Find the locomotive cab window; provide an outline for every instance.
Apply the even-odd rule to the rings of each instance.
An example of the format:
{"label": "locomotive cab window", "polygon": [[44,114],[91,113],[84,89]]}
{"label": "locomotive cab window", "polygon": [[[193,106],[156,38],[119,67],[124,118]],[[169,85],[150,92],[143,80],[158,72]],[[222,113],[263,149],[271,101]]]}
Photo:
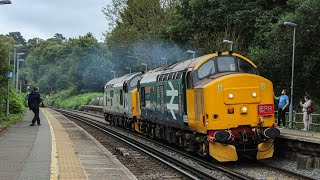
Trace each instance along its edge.
{"label": "locomotive cab window", "polygon": [[198,69],[198,75],[199,79],[202,79],[211,75],[215,73],[215,65],[213,60],[210,60],[206,62]]}
{"label": "locomotive cab window", "polygon": [[254,74],[258,75],[258,73],[257,69],[248,62],[242,59],[238,59],[239,72]]}
{"label": "locomotive cab window", "polygon": [[137,76],[133,78],[130,82],[130,87],[132,88],[136,87],[140,78],[141,77]]}
{"label": "locomotive cab window", "polygon": [[235,60],[234,57],[226,56],[224,57],[218,57],[217,60],[218,71],[221,72],[233,72],[237,71],[236,66]]}

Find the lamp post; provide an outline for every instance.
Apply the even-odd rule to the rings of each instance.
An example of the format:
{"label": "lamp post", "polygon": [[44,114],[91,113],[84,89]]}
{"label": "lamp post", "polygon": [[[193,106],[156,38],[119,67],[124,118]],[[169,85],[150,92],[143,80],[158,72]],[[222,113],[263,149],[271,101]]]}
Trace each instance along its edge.
{"label": "lamp post", "polygon": [[141,65],[144,65],[146,69],[146,73],[148,70],[147,66],[149,66],[145,63],[141,63]]}
{"label": "lamp post", "polygon": [[165,65],[169,65],[167,63],[167,58],[163,57],[162,59],[161,57],[161,60],[165,60]]}
{"label": "lamp post", "polygon": [[16,72],[15,74],[16,70],[16,59],[17,53],[16,52],[16,48],[22,47],[24,45],[21,44],[17,44],[19,45],[14,45],[14,62],[13,77],[13,83],[12,81],[13,85],[13,89],[14,88],[16,76]]}
{"label": "lamp post", "polygon": [[[7,94],[6,109],[6,116],[8,119],[9,115],[9,108],[10,104],[9,99],[10,92],[9,85],[10,83],[8,79],[7,88]],[[10,37],[9,49],[8,62],[8,66],[10,66],[11,55],[10,51],[12,50],[12,43],[11,39],[13,38]],[[20,32],[9,32],[9,35],[20,35]],[[14,84],[14,81],[13,82]]]}
{"label": "lamp post", "polygon": [[233,49],[233,41],[227,40],[223,40],[223,43],[230,44],[231,45],[230,50],[231,52]]}
{"label": "lamp post", "polygon": [[11,4],[11,1],[9,0],[1,0],[0,3],[0,5],[9,4]]}
{"label": "lamp post", "polygon": [[114,74],[114,79],[115,77],[115,71],[112,71],[110,72]]}
{"label": "lamp post", "polygon": [[131,68],[127,67],[125,68],[129,70],[129,74],[131,74]]}
{"label": "lamp post", "polygon": [[295,48],[295,38],[296,28],[297,24],[290,22],[284,22],[284,25],[288,27],[293,27],[293,45],[292,62],[292,68],[291,85],[291,97],[289,109],[289,128],[293,128],[293,87],[294,71],[294,64]]}
{"label": "lamp post", "polygon": [[17,71],[16,78],[17,76],[16,81],[16,91],[18,94],[19,86],[19,62],[24,61],[24,59],[20,59],[20,57],[18,56],[23,55],[26,53],[17,53],[18,57],[17,60]]}
{"label": "lamp post", "polygon": [[196,52],[192,50],[187,50],[187,53],[191,53],[193,56],[193,58],[195,58],[195,54]]}

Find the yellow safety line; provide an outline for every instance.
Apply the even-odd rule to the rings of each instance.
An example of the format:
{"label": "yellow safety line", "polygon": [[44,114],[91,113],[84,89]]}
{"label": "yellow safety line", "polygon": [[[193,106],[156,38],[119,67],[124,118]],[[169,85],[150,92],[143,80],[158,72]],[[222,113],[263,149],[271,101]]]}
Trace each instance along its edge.
{"label": "yellow safety line", "polygon": [[49,127],[50,127],[51,139],[52,144],[51,145],[51,165],[50,169],[51,173],[50,180],[58,180],[59,170],[58,158],[57,151],[56,140],[52,125],[50,120],[47,115],[45,110],[41,109],[41,110],[48,121]]}

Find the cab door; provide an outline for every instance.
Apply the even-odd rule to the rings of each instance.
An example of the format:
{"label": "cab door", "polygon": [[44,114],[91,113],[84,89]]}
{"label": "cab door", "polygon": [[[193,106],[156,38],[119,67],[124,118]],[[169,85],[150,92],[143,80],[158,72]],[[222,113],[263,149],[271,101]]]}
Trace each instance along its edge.
{"label": "cab door", "polygon": [[195,127],[196,122],[195,121],[195,108],[194,95],[194,91],[193,87],[194,87],[192,74],[192,70],[188,70],[190,71],[187,71],[185,76],[186,98],[186,103],[187,111],[186,109],[188,122],[189,127]]}

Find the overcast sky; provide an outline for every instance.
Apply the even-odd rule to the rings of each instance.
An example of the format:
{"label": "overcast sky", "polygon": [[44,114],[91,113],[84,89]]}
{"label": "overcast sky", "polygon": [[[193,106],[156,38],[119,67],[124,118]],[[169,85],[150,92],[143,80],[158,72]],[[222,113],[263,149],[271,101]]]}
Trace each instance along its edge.
{"label": "overcast sky", "polygon": [[104,15],[101,10],[112,0],[11,0],[12,4],[8,5],[0,5],[0,34],[7,34],[10,32],[20,31],[23,36],[26,40],[36,37],[44,39],[53,37],[55,33],[60,33],[67,37],[77,37],[81,35],[84,35],[90,31],[100,42],[104,39],[102,33],[107,30],[107,23]]}

